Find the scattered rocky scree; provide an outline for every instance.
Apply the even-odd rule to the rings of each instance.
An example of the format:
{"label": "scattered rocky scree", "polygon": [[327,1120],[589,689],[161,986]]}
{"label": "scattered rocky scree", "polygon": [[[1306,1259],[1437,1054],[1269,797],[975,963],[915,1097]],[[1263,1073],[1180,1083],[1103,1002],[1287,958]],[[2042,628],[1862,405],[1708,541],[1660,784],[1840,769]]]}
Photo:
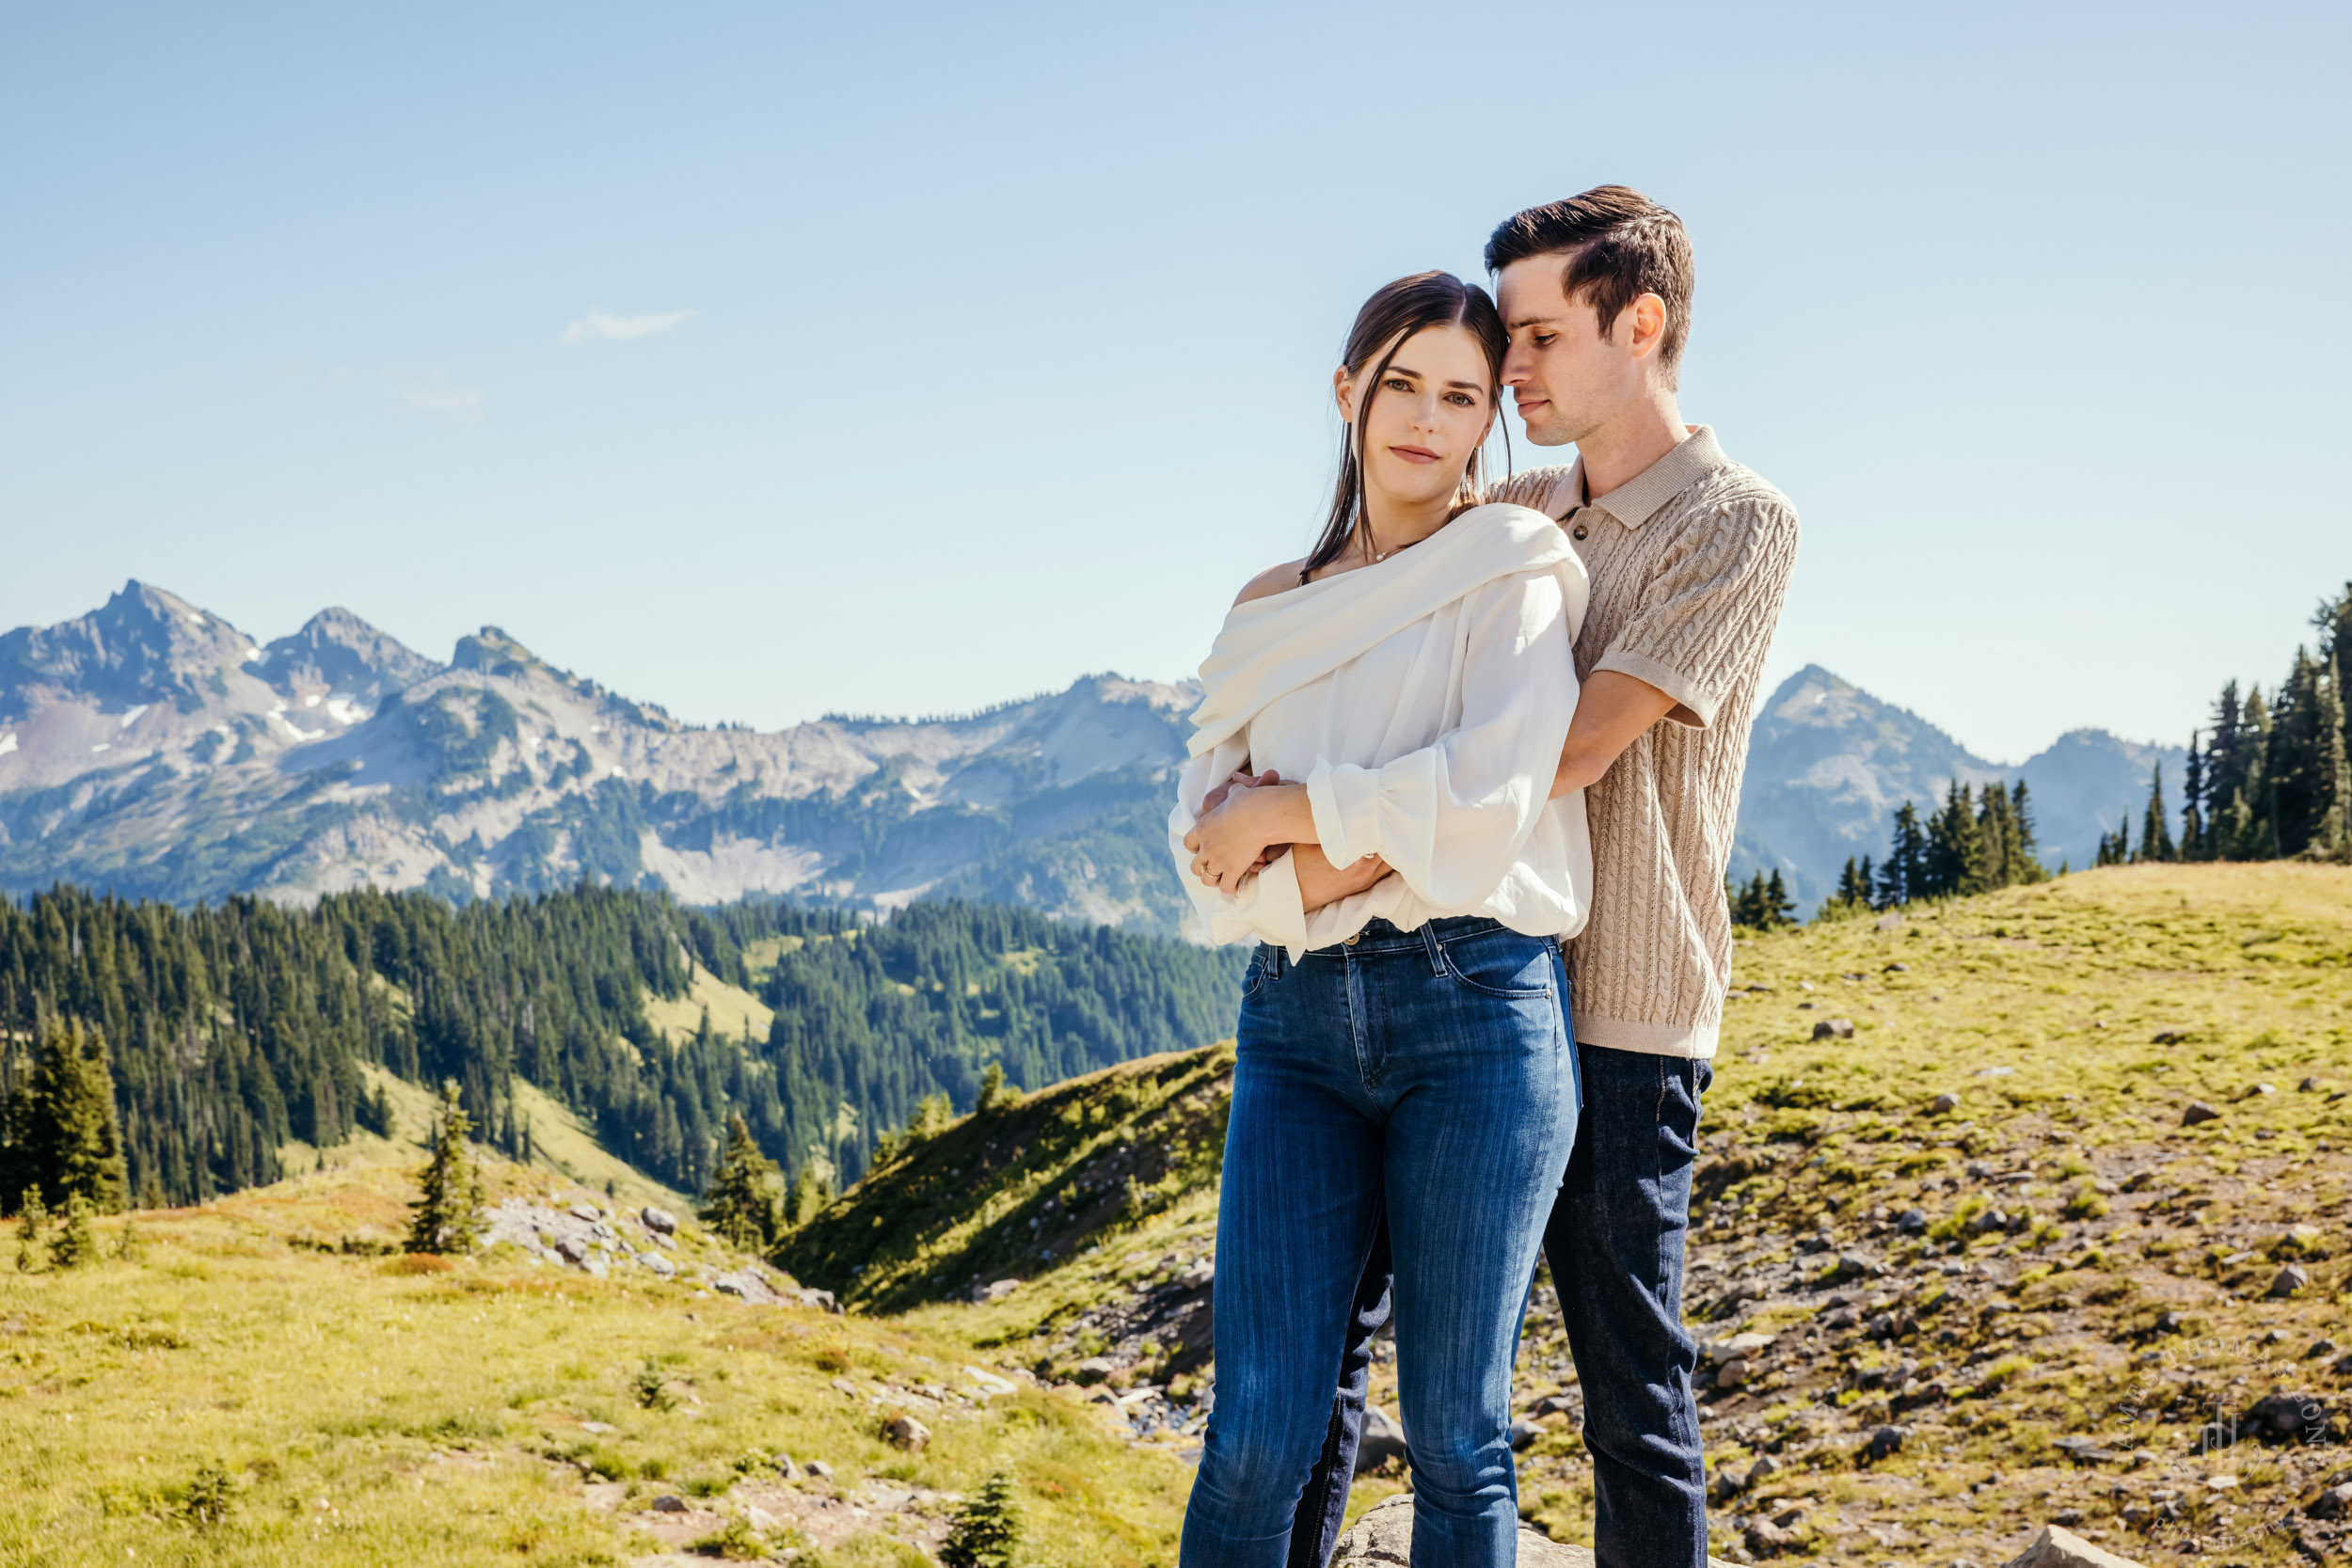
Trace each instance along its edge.
{"label": "scattered rocky scree", "polygon": [[734,1257],[711,1242],[682,1236],[676,1217],[662,1209],[612,1210],[582,1196],[561,1203],[511,1196],[483,1211],[485,1246],[508,1243],[521,1250],[532,1264],[569,1267],[603,1278],[617,1268],[631,1267],[661,1279],[673,1279],[760,1305],[790,1304],[839,1312],[834,1292],[805,1288],[759,1262]]}

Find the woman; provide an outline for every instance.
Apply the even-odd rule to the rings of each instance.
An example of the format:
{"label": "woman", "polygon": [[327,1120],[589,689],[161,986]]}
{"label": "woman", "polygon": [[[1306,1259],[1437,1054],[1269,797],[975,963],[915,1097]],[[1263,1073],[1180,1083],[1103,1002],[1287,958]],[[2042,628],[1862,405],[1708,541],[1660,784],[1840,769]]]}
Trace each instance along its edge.
{"label": "woman", "polygon": [[[1575,1135],[1576,1090],[1559,939],[1581,929],[1589,904],[1590,863],[1581,795],[1547,800],[1576,698],[1570,649],[1586,600],[1583,570],[1551,519],[1515,505],[1477,505],[1477,455],[1497,416],[1505,332],[1485,291],[1434,271],[1387,285],[1359,311],[1333,386],[1347,435],[1328,522],[1313,551],[1250,582],[1231,610],[1202,673],[1205,690],[1170,826],[1171,847],[1214,941],[1260,940],[1245,986],[1223,1176],[1215,1299],[1217,1397],[1182,1539],[1186,1568],[1284,1564],[1294,1511],[1323,1444],[1350,1305],[1385,1212],[1393,1252],[1400,1399],[1416,1489],[1414,1562],[1424,1566],[1511,1562],[1518,1518],[1507,1410],[1511,1357],[1542,1231]],[[1391,872],[1368,891],[1332,899],[1333,865],[1376,854]]]}

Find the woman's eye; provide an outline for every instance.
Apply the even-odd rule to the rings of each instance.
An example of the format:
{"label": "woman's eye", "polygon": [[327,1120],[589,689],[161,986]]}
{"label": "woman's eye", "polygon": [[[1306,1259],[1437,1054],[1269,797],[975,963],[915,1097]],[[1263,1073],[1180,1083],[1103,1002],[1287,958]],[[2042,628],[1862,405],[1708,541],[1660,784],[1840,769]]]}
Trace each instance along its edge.
{"label": "woman's eye", "polygon": [[1399,391],[1408,392],[1412,389],[1409,382],[1402,378],[1391,377],[1383,382],[1384,388]]}
{"label": "woman's eye", "polygon": [[1475,400],[1466,393],[1458,392],[1451,393],[1449,399],[1456,407],[1471,407],[1475,405]]}

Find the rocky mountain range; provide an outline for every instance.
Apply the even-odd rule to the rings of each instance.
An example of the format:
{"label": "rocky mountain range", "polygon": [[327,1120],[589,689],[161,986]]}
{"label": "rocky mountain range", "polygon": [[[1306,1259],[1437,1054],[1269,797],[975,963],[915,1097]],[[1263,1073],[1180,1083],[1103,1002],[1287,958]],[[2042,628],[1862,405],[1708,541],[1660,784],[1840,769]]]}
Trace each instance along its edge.
{"label": "rocky mountain range", "polygon": [[2100,729],[2075,729],[2017,766],[1987,761],[1915,713],[1880,700],[1816,664],[1785,680],[1758,708],[1742,790],[1734,874],[1781,868],[1801,906],[1808,908],[1832,892],[1846,858],[1885,854],[1893,813],[1908,799],[1924,808],[1941,800],[1950,784],[2026,783],[2038,825],[2042,857],[2055,871],[2063,863],[2080,868],[2094,863],[2099,836],[2128,821],[2136,841],[2153,768],[2161,763],[2176,823],[2185,749],[2126,741]]}
{"label": "rocky mountain range", "polygon": [[[464,639],[442,664],[338,608],[266,644],[170,593],[135,581],[88,616],[0,635],[0,888],[21,893],[59,879],[187,903],[247,892],[295,902],[351,886],[422,887],[461,898],[540,890],[582,879],[663,888],[692,903],[783,893],[893,907],[921,895],[1027,904],[1067,917],[1179,930],[1186,908],[1161,849],[1166,799],[1198,688],[1102,675],[970,716],[921,721],[832,717],[772,733],[695,726],[548,663],[494,626]],[[1846,855],[1883,852],[1894,806],[1940,797],[1948,781],[2025,777],[2038,803],[2047,857],[2088,863],[2099,833],[2139,808],[2155,760],[2178,781],[2179,750],[2136,745],[2097,731],[2074,732],[2014,769],[1979,759],[1926,721],[1812,666],[1783,683],[1760,710],[1742,802],[1739,870],[1779,865],[1805,906],[1828,892]]]}
{"label": "rocky mountain range", "polygon": [[918,722],[832,718],[773,733],[694,726],[547,663],[493,626],[460,641],[447,665],[423,657],[342,610],[325,610],[294,635],[264,643],[170,593],[135,581],[89,616],[0,636],[0,887],[21,892],[59,879],[185,903],[247,892],[295,902],[351,886],[423,887],[461,897],[534,891],[580,879],[662,886],[691,903],[784,892],[893,905],[928,893],[1029,904],[1070,917],[1174,927],[1183,903],[1159,847],[1168,770],[1181,758],[1189,689],[1104,676],[968,717]]}

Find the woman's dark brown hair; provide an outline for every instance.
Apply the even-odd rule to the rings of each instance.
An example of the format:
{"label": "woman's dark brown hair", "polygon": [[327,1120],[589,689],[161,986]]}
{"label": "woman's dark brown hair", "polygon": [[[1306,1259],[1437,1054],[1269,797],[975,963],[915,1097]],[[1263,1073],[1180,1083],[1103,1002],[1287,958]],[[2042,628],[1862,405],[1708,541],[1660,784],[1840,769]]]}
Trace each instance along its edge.
{"label": "woman's dark brown hair", "polygon": [[[1364,523],[1363,438],[1371,405],[1398,350],[1412,335],[1429,327],[1462,326],[1477,339],[1487,356],[1489,410],[1499,404],[1501,371],[1507,348],[1507,334],[1492,298],[1482,289],[1440,270],[1401,278],[1379,289],[1361,308],[1347,339],[1342,360],[1358,391],[1354,420],[1343,434],[1341,462],[1326,529],[1300,568],[1301,584],[1343,554]],[[1466,468],[1455,513],[1476,504],[1482,486],[1480,455],[1474,452]]]}

